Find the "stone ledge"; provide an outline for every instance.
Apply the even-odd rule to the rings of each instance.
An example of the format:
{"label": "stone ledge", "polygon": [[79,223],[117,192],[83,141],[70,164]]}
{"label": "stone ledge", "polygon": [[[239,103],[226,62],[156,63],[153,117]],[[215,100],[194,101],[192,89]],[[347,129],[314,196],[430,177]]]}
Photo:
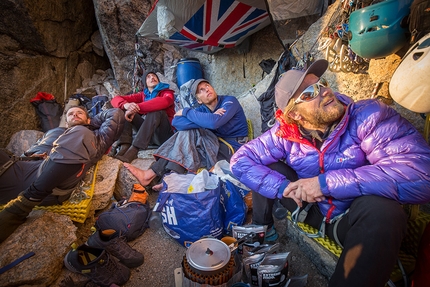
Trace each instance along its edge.
{"label": "stone ledge", "polygon": [[330,278],[334,271],[337,263],[338,259],[335,255],[330,252],[320,244],[314,240],[302,234],[295,228],[290,220],[286,220],[287,224],[286,232],[288,237],[291,238],[308,257],[315,265],[321,274],[325,276],[326,278]]}

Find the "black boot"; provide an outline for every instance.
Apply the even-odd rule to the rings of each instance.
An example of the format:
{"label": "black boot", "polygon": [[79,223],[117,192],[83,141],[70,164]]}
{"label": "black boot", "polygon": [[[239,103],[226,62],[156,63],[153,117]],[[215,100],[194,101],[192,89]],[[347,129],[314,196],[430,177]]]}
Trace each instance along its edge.
{"label": "black boot", "polygon": [[118,147],[120,147],[118,152],[117,152],[116,156],[122,156],[127,152],[131,145],[129,144],[124,144],[126,143],[122,144]]}
{"label": "black boot", "polygon": [[41,203],[41,201],[32,201],[23,196],[22,193],[16,198],[8,202],[4,208],[0,213],[0,243],[9,237],[21,224],[25,222],[26,218],[35,206]]}
{"label": "black boot", "polygon": [[117,153],[118,145],[118,141],[115,141],[112,145],[110,149],[108,154],[107,155],[111,157],[114,157]]}
{"label": "black boot", "polygon": [[139,149],[133,146],[131,146],[123,156],[117,156],[116,158],[124,162],[131,163],[135,158],[136,160],[139,150]]}

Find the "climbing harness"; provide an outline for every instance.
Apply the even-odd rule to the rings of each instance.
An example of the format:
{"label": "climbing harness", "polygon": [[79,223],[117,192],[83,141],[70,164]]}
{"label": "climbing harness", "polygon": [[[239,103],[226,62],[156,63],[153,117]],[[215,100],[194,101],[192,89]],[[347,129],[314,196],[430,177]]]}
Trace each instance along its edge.
{"label": "climbing harness", "polygon": [[337,237],[337,227],[338,223],[342,217],[346,215],[349,211],[349,209],[333,218],[328,221],[326,216],[323,217],[320,227],[316,233],[309,233],[302,229],[298,223],[303,223],[307,216],[309,211],[313,205],[312,203],[308,203],[302,210],[299,206],[291,213],[291,220],[295,228],[301,233],[305,235],[310,238],[320,238],[318,237],[324,238],[325,236],[326,224],[334,224],[334,230],[333,230],[336,243],[342,247],[342,245]]}

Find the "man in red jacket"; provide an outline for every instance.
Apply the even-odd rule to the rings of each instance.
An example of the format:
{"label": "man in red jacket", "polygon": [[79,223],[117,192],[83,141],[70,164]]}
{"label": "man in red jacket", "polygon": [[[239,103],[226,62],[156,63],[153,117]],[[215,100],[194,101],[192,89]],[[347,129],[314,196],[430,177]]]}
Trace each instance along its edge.
{"label": "man in red jacket", "polygon": [[[129,163],[137,157],[139,150],[146,150],[152,144],[159,146],[165,142],[173,133],[171,123],[175,113],[174,102],[174,91],[170,89],[168,84],[160,82],[159,78],[155,72],[148,72],[145,76],[145,86],[143,92],[123,96],[119,95],[114,97],[111,102],[113,107],[124,109],[126,120],[131,123],[125,125],[123,134],[119,140],[121,148],[116,155],[116,159]],[[132,140],[132,126],[138,131]]]}

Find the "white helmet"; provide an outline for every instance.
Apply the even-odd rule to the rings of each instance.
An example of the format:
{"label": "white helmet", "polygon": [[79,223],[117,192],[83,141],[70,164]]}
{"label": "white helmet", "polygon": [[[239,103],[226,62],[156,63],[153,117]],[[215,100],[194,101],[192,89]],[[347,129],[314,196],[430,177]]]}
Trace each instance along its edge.
{"label": "white helmet", "polygon": [[429,78],[430,72],[430,32],[417,41],[408,51],[395,71],[389,84],[389,92],[394,101],[395,101],[402,106],[414,112],[421,113],[430,113],[430,82]]}

